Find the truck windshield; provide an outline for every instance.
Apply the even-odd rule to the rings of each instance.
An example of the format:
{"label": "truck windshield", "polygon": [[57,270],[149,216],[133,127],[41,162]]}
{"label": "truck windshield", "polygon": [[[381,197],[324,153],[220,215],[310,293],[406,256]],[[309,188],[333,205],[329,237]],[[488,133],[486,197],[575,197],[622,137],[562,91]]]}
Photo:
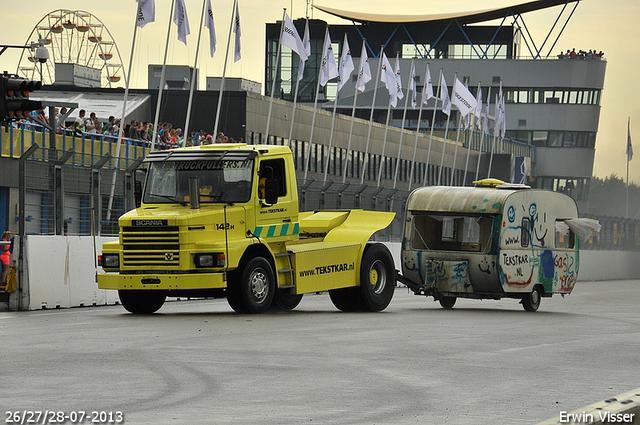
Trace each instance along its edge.
{"label": "truck windshield", "polygon": [[250,200],[253,169],[253,160],[189,160],[187,161],[172,161],[150,162],[143,200],[146,203],[174,203],[187,204],[189,200],[189,179],[197,176],[199,184],[200,203],[241,203]]}

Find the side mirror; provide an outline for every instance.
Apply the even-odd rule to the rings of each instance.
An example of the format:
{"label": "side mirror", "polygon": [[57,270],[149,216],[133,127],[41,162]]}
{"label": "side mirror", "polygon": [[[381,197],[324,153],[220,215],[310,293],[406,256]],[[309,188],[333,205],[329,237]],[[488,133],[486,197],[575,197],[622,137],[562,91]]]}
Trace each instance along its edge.
{"label": "side mirror", "polygon": [[135,180],[134,187],[134,196],[136,208],[138,208],[141,206],[142,194],[142,182],[138,180]]}
{"label": "side mirror", "polygon": [[265,186],[264,190],[265,198],[265,202],[270,205],[275,205],[278,201],[279,187],[278,180],[274,178],[267,178],[265,181]]}

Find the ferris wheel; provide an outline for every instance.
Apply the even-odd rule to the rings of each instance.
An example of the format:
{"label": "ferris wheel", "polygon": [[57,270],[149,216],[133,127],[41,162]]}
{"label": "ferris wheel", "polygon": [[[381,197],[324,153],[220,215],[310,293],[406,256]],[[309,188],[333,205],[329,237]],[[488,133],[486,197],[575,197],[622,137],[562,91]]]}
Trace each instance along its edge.
{"label": "ferris wheel", "polygon": [[[88,12],[59,9],[49,13],[40,20],[33,29],[25,45],[34,45],[30,43],[43,43],[50,53],[50,59],[42,64],[36,58],[35,51],[24,50],[20,58],[17,74],[29,79],[40,80],[45,84],[53,84],[56,80],[56,64],[73,64],[99,71],[100,87],[115,87],[124,82],[124,75],[121,57],[117,46],[107,27],[96,17]],[[97,71],[88,70],[93,80],[97,80]]]}

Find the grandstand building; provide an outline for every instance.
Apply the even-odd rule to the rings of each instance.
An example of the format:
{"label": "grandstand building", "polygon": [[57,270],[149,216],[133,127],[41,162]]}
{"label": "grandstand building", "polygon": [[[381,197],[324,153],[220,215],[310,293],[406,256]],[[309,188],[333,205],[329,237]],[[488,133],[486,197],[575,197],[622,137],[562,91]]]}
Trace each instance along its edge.
{"label": "grandstand building", "polygon": [[[490,118],[494,113],[496,96],[502,86],[506,105],[506,143],[494,145],[492,140],[480,149],[476,134],[467,132],[459,139],[462,150],[453,164],[453,148],[442,140],[447,117],[439,109],[432,120],[434,100],[430,101],[418,122],[418,110],[407,109],[404,128],[428,134],[433,123],[437,136],[432,152],[428,152],[421,137],[415,162],[418,176],[427,167],[427,184],[434,184],[433,177],[442,172],[437,168],[443,163],[446,183],[453,172],[453,184],[470,184],[480,160],[481,177],[487,172],[492,148],[494,152],[492,176],[515,182],[523,181],[535,187],[566,192],[582,205],[586,201],[592,172],[606,65],[604,58],[594,55],[559,57],[560,48],[556,44],[580,0],[539,0],[499,9],[442,15],[387,16],[333,9],[315,5],[318,9],[351,22],[340,25],[329,25],[329,31],[337,62],[342,52],[343,35],[347,34],[353,60],[357,69],[364,39],[374,80],[368,83],[363,93],[358,93],[355,116],[368,121],[373,108],[373,120],[379,125],[385,125],[388,106],[388,93],[382,83],[378,84],[377,96],[374,103],[375,76],[382,50],[392,63],[399,56],[404,90],[406,94],[412,59],[415,61],[418,91],[422,88],[428,62],[435,92],[441,68],[451,94],[455,74],[476,95],[479,84],[485,104],[491,88]],[[380,138],[367,153],[361,151],[361,144],[352,145],[353,154],[345,150],[347,141],[343,134],[334,140],[328,157],[335,162],[352,161],[365,167],[373,166],[372,175],[388,165],[395,175],[396,161],[413,162],[413,137],[408,133],[401,147],[395,139],[380,153]],[[283,47],[275,75],[280,22],[267,24],[264,95],[269,96],[275,77],[275,98],[293,101],[299,60],[288,48]],[[315,19],[309,21],[311,53],[298,89],[297,101],[313,107],[327,22]],[[558,16],[544,40],[532,40],[523,15],[544,9],[558,10]],[[344,86],[338,95],[337,112],[351,118],[356,76],[354,71],[351,83]],[[330,114],[333,109],[338,86],[334,80],[319,90],[318,103]],[[391,109],[390,125],[401,128],[404,112],[404,101],[399,101],[397,107]],[[455,141],[458,119],[455,107],[450,122],[449,140]],[[304,32],[305,19],[293,21],[301,36]],[[405,182],[392,184],[405,189],[412,185]],[[372,152],[377,152],[382,156],[364,159]],[[445,160],[441,161],[444,144]],[[317,143],[324,144],[324,136]]]}

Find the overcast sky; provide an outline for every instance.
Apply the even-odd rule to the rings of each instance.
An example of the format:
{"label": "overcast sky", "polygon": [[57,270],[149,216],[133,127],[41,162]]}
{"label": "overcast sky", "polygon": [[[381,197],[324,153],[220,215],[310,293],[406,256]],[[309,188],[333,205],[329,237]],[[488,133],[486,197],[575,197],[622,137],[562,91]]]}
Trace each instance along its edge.
{"label": "overcast sky", "polygon": [[[638,75],[640,68],[640,0],[581,0],[555,48],[554,54],[569,48],[603,50],[607,61],[606,79],[602,96],[600,122],[597,138],[594,174],[600,178],[614,174],[626,178],[626,157],[627,117],[631,117],[631,133],[636,155],[630,163],[630,180],[640,184],[640,81]],[[10,2],[3,0],[0,45],[21,45],[27,41],[32,31],[45,16],[58,9],[87,11],[101,21],[113,36],[125,67],[129,62],[136,9],[136,0],[47,0],[24,0],[20,2]],[[242,59],[235,64],[230,59],[227,71],[228,76],[245,78],[263,83],[265,23],[280,21],[284,7],[293,19],[303,18],[308,10],[313,18],[325,20],[331,24],[344,24],[349,22],[315,10],[308,9],[306,0],[239,0],[242,37]],[[317,0],[316,4],[335,8],[384,14],[432,14],[504,7],[524,2],[524,0],[486,0],[482,2],[467,0],[405,0],[398,2],[383,0]],[[171,0],[156,0],[156,21],[139,30],[132,70],[132,87],[147,88],[147,63],[162,63],[171,4]],[[199,63],[201,88],[205,87],[205,76],[221,76],[233,0],[212,0],[218,41],[218,49],[214,58],[208,57],[207,36],[203,32]],[[172,25],[167,64],[193,65],[203,0],[185,0],[191,28],[186,47],[178,41],[175,25]],[[561,10],[561,6],[523,15],[525,22],[538,46],[542,43]],[[20,56],[20,49],[9,49],[0,56],[0,71],[16,72]]]}

